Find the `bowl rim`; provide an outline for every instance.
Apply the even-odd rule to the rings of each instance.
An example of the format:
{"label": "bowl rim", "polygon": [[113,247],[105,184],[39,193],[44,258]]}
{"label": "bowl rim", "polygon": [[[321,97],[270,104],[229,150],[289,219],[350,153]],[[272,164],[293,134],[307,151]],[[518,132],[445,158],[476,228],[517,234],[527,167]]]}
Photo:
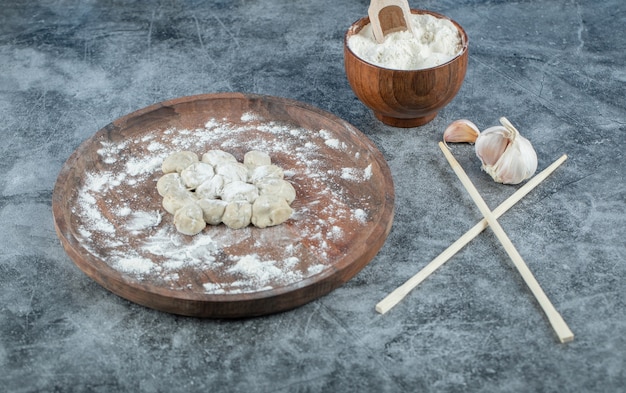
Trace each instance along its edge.
{"label": "bowl rim", "polygon": [[[466,32],[460,24],[451,18],[439,13],[433,11],[422,9],[418,9],[410,8],[411,14],[428,14],[440,19],[445,19],[453,23],[459,32],[461,37],[461,45],[462,47],[455,56],[446,62],[432,67],[421,68],[417,69],[399,69],[384,67],[370,62],[360,57],[348,46],[348,38],[357,33],[370,22],[369,16],[365,16],[352,23],[344,35],[344,50],[348,51],[359,61],[368,65],[379,69],[388,70],[395,72],[403,72],[410,73],[418,71],[424,71],[433,70],[444,67],[457,60],[468,52],[469,44],[469,38]],[[357,30],[359,24],[363,25]]]}

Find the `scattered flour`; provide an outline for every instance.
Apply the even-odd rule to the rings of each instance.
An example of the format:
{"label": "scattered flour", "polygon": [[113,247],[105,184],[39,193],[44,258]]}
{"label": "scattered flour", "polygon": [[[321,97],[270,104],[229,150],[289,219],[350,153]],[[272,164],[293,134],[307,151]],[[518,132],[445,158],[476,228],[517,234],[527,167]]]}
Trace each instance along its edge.
{"label": "scattered flour", "polygon": [[240,118],[242,122],[249,122],[254,121],[259,119],[259,117],[254,113],[250,112],[246,112]]}
{"label": "scattered flour", "polygon": [[223,294],[226,292],[222,287],[220,284],[216,283],[209,282],[203,284],[204,291],[207,293],[216,294]]}
{"label": "scattered flour", "polygon": [[161,221],[162,216],[160,212],[148,212],[140,211],[132,213],[132,211],[130,208],[126,208],[117,212],[123,216],[128,215],[132,216],[131,217],[130,221],[126,224],[126,228],[130,231],[142,231],[147,229],[153,227],[157,226]]}
{"label": "scattered flour", "polygon": [[[276,261],[264,261],[260,259],[257,254],[251,254],[238,257],[236,264],[227,270],[228,272],[239,273],[248,278],[250,278],[256,282],[258,287],[263,288],[270,282],[285,273],[276,265]],[[300,274],[293,272],[287,271],[287,274],[302,276]]]}
{"label": "scattered flour", "polygon": [[118,209],[117,214],[118,216],[123,217],[130,215],[132,213],[132,209],[131,209],[127,206],[122,206]]}
{"label": "scattered flour", "polygon": [[413,28],[413,34],[409,31],[401,31],[388,34],[384,42],[380,44],[374,39],[371,23],[365,26],[358,33],[351,36],[348,41],[349,48],[359,57],[368,62],[385,68],[403,70],[413,70],[434,67],[448,62],[460,52],[462,45],[459,31],[453,23],[446,19],[442,19],[426,14],[411,14],[411,21]]}
{"label": "scattered flour", "polygon": [[163,156],[153,156],[146,162],[145,158],[140,157],[138,158],[132,158],[127,161],[126,166],[126,172],[131,176],[135,176],[143,174],[152,173],[156,170],[160,168],[163,161]]}
{"label": "scattered flour", "polygon": [[127,142],[124,142],[117,144],[107,141],[101,141],[101,148],[96,151],[103,158],[103,162],[107,164],[111,164],[116,162],[118,154],[122,150],[127,146]]}
{"label": "scattered flour", "polygon": [[[354,195],[345,192],[341,182],[368,182],[372,176],[372,165],[369,153],[354,146],[349,146],[328,129],[314,131],[272,121],[265,121],[254,112],[241,115],[242,124],[235,124],[222,119],[207,119],[204,128],[191,130],[187,129],[147,130],[145,134],[116,143],[103,140],[97,152],[103,164],[85,174],[85,183],[76,192],[73,212],[77,218],[76,234],[83,247],[118,271],[135,280],[150,280],[171,289],[189,290],[195,285],[200,285],[200,290],[209,294],[228,294],[254,292],[297,283],[330,268],[338,250],[345,249],[360,225],[367,222],[368,210],[375,206],[370,194]],[[294,210],[290,225],[263,229],[255,239],[254,247],[245,246],[253,237],[251,228],[236,230],[214,227],[190,238],[177,232],[169,217],[162,214],[161,199],[156,192],[156,181],[161,175],[160,166],[163,159],[174,151],[189,150],[202,152],[210,148],[228,150],[263,150],[275,157],[288,156],[293,166],[283,172],[300,193],[299,185],[306,184],[308,196],[297,197],[293,204]],[[323,153],[325,147],[339,150],[352,165],[338,170],[335,163],[328,161]],[[136,186],[154,183],[154,195],[137,195]],[[186,281],[190,272],[207,278],[202,284]],[[241,255],[235,250],[249,250]]]}
{"label": "scattered flour", "polygon": [[141,257],[127,257],[118,259],[114,258],[113,261],[113,265],[119,270],[125,273],[138,274],[144,275],[157,268],[157,265],[155,264],[149,259]]}
{"label": "scattered flour", "polygon": [[342,168],[341,173],[341,178],[347,180],[359,182],[370,180],[372,173],[372,167],[370,163],[366,168],[362,169],[349,167]]}
{"label": "scattered flour", "polygon": [[163,145],[157,142],[152,142],[148,145],[147,149],[152,152],[161,150],[165,147]]}
{"label": "scattered flour", "polygon": [[358,208],[353,211],[354,216],[359,222],[363,223],[367,221],[367,213],[365,210]]}
{"label": "scattered flour", "polygon": [[335,138],[330,138],[326,139],[325,144],[330,147],[339,150],[344,150],[348,147],[346,143]]}

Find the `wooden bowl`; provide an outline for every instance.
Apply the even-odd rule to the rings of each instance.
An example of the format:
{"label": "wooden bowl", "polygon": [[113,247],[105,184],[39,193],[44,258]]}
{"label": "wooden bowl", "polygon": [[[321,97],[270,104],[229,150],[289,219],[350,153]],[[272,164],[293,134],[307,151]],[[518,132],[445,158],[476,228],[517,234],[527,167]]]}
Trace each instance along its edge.
{"label": "wooden bowl", "polygon": [[412,14],[429,14],[435,17],[449,20],[458,28],[462,41],[462,49],[458,55],[446,63],[435,67],[416,70],[397,70],[385,68],[369,63],[358,57],[348,46],[348,41],[351,36],[358,33],[363,27],[370,23],[369,17],[365,17],[357,21],[347,30],[344,40],[344,61],[347,78],[356,96],[368,107],[373,110],[376,117],[384,123],[391,126],[409,128],[423,125],[434,119],[439,111],[449,103],[459,91],[466,73],[468,58],[468,38],[466,33],[458,23],[440,14],[431,11],[411,9]]}

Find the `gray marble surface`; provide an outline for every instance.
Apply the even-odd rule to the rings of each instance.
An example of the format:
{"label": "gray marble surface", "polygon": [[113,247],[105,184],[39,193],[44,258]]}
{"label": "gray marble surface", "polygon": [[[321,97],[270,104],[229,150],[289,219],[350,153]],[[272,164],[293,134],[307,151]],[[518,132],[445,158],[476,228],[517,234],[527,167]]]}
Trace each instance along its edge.
{"label": "gray marble surface", "polygon": [[[366,14],[368,1],[94,1],[4,1],[0,10],[0,264],[0,390],[11,392],[56,391],[247,392],[623,392],[626,385],[626,193],[624,148],[626,140],[626,4],[621,0],[411,1],[410,5],[443,13],[458,21],[470,36],[470,58],[466,80],[457,97],[432,122],[420,128],[401,129],[384,126],[354,97],[343,72],[342,38],[347,26]],[[166,314],[130,303],[100,287],[74,266],[56,238],[51,211],[52,190],[61,167],[78,145],[112,120],[147,105],[184,95],[239,91],[298,99],[337,115],[363,131],[381,149],[393,173],[397,196],[394,226],[380,253],[353,279],[330,294],[294,310],[265,317],[232,321],[195,319]],[[560,344],[538,305],[491,231],[484,232],[383,317],[374,311],[374,304],[418,271],[482,217],[436,147],[445,126],[456,118],[470,118],[482,128],[495,124],[505,115],[535,144],[541,170],[566,152],[569,161],[499,220],[552,301],[577,337],[570,344]],[[471,146],[457,146],[453,151],[492,209],[519,187],[495,184],[480,169]]]}

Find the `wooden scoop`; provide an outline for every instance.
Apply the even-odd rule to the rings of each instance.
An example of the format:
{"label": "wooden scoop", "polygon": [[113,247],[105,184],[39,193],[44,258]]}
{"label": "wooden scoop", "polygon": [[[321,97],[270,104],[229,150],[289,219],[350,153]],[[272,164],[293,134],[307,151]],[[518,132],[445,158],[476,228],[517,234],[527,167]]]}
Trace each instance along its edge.
{"label": "wooden scoop", "polygon": [[368,13],[375,40],[379,43],[384,42],[386,35],[398,31],[407,31],[413,32],[410,20],[411,11],[407,0],[371,0]]}

